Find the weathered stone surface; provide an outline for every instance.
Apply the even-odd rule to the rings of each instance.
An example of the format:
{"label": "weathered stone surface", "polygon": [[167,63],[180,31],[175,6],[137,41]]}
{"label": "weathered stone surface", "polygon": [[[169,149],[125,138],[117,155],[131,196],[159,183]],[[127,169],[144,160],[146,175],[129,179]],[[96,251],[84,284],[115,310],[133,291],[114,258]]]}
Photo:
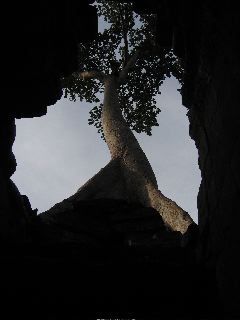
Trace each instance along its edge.
{"label": "weathered stone surface", "polygon": [[139,204],[129,203],[123,200],[112,199],[78,200],[70,198],[55,206],[48,211],[41,214],[36,218],[42,222],[43,230],[43,241],[48,241],[68,243],[76,243],[80,246],[92,248],[123,247],[139,246],[180,247],[181,233],[168,231],[161,217],[158,212],[151,208],[145,208]]}
{"label": "weathered stone surface", "polygon": [[[50,4],[44,1],[38,1],[37,4],[6,4],[5,11],[11,13],[6,25],[9,27],[3,38],[3,42],[6,41],[3,61],[7,61],[4,77],[5,80],[3,89],[6,97],[11,97],[11,101],[7,108],[15,117],[35,117],[45,114],[48,106],[54,104],[61,97],[62,93],[60,81],[61,77],[74,71],[77,66],[77,43],[80,41],[85,41],[93,39],[96,35],[97,31],[97,18],[95,8],[89,5],[92,1],[85,0],[80,3],[74,2],[67,4]],[[17,85],[13,86],[13,74]]]}
{"label": "weathered stone surface", "polygon": [[239,165],[240,161],[239,138],[239,132],[240,122],[238,113],[240,97],[239,85],[240,81],[239,49],[236,40],[240,37],[239,12],[232,4],[225,3],[220,9],[216,4],[202,6],[200,20],[201,32],[199,38],[192,39],[198,47],[198,57],[193,61],[196,65],[194,78],[190,86],[187,81],[184,86],[185,104],[189,109],[190,135],[195,140],[199,153],[199,164],[202,174],[202,181],[198,198],[200,237],[198,255],[199,259],[209,267],[215,269],[221,297],[227,313],[235,315],[240,314],[240,298],[239,291],[240,285],[239,268],[240,238],[238,228],[240,221],[238,198],[239,200]]}
{"label": "weathered stone surface", "polygon": [[60,79],[63,75],[67,75],[75,70],[77,66],[77,42],[91,40],[97,35],[97,18],[95,9],[88,4],[93,2],[87,0],[80,3],[58,4],[50,4],[43,1],[34,3],[6,3],[4,9],[6,21],[1,18],[1,29],[5,31],[2,34],[3,55],[2,62],[3,96],[7,101],[2,105],[0,113],[0,239],[18,242],[25,240],[25,231],[27,223],[25,211],[20,194],[9,179],[16,169],[16,161],[12,151],[12,147],[15,137],[15,122],[14,118],[35,117],[46,114],[47,106],[55,104],[57,100],[61,98],[62,94]]}
{"label": "weathered stone surface", "polygon": [[20,194],[17,188],[14,183],[10,179],[10,177],[14,172],[16,168],[16,161],[14,156],[12,152],[12,147],[15,137],[15,122],[13,117],[7,114],[5,118],[0,117],[0,148],[1,152],[0,163],[0,242],[7,242],[8,240],[13,242],[24,241],[26,236],[26,218],[23,205]]}
{"label": "weathered stone surface", "polygon": [[[14,302],[18,315],[22,313],[26,316],[31,309],[39,311],[38,317],[45,319],[50,313],[56,317],[72,319],[71,316],[96,318],[100,316],[116,316],[148,319],[166,317],[174,319],[191,318],[208,314],[218,314],[214,283],[211,275],[197,266],[194,257],[194,250],[186,250],[180,247],[181,234],[177,232],[171,232],[167,230],[160,216],[155,210],[117,199],[97,199],[92,201],[79,201],[73,205],[66,201],[46,212],[36,216],[29,225],[29,233],[31,241],[23,245],[2,248],[0,262],[4,276],[0,284],[4,294],[1,300],[8,309],[8,315],[12,309],[8,307]],[[196,312],[198,301],[202,302],[201,310]],[[27,300],[27,309],[25,305]]]}
{"label": "weathered stone surface", "polygon": [[[202,175],[202,180],[198,197],[199,221],[199,233],[198,258],[202,263],[216,271],[217,279],[219,286],[219,292],[228,317],[240,316],[240,288],[239,263],[240,241],[238,229],[240,223],[239,206],[238,202],[240,189],[239,184],[240,169],[239,130],[240,125],[239,109],[240,93],[239,89],[240,81],[239,42],[235,40],[240,38],[239,9],[236,3],[232,2],[216,3],[208,1],[196,2],[185,1],[184,3],[170,1],[167,5],[172,21],[174,42],[178,44],[174,48],[176,54],[183,58],[185,73],[182,91],[183,103],[189,110],[188,115],[190,122],[190,135],[194,140],[199,152],[199,165]],[[160,5],[153,1],[156,7],[149,5],[147,11],[158,13]],[[136,8],[143,12],[148,6],[136,2]]]}

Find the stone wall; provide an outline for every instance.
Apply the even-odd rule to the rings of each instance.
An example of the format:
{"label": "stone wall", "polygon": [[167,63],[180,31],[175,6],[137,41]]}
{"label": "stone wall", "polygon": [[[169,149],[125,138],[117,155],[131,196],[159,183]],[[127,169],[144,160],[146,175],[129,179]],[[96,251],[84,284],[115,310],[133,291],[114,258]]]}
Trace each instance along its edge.
{"label": "stone wall", "polygon": [[26,227],[28,218],[28,211],[16,187],[10,178],[16,169],[16,161],[11,149],[16,135],[15,118],[36,117],[46,114],[48,106],[55,104],[62,94],[60,79],[63,75],[68,75],[77,68],[77,42],[82,41],[90,41],[97,35],[97,17],[95,9],[88,5],[94,1],[86,0],[85,1],[60,4],[51,4],[44,1],[38,1],[31,3],[9,3],[4,6],[3,13],[4,19],[1,19],[2,41],[2,94],[0,118],[0,241],[11,242],[26,241]]}
{"label": "stone wall", "polygon": [[[190,124],[190,136],[195,142],[199,155],[199,166],[201,171],[202,179],[198,197],[199,225],[200,234],[198,242],[197,256],[199,263],[212,270],[216,277],[220,296],[228,314],[240,314],[240,278],[239,274],[240,236],[239,228],[240,222],[239,205],[238,200],[240,188],[240,138],[239,134],[240,122],[239,114],[240,94],[240,71],[239,52],[240,24],[239,20],[240,12],[234,2],[216,3],[209,1],[185,1],[179,2],[175,1],[163,2],[152,0],[150,5],[136,3],[136,8],[139,12],[158,13],[158,21],[162,20],[162,31],[157,34],[159,44],[164,46],[172,39],[171,44],[176,55],[182,58],[185,71],[184,80],[182,91],[183,105],[187,107]],[[164,11],[166,19],[161,19]],[[165,40],[168,34],[168,42]]]}
{"label": "stone wall", "polygon": [[198,253],[198,259],[208,267],[215,269],[219,292],[227,312],[239,313],[240,299],[239,291],[240,285],[239,269],[240,235],[239,229],[240,221],[239,207],[240,175],[240,138],[239,134],[240,122],[238,115],[240,100],[240,80],[239,41],[240,35],[239,10],[231,3],[219,6],[212,4],[203,3],[198,12],[198,37],[192,37],[188,48],[192,43],[197,49],[197,53],[194,58],[186,62],[186,71],[192,67],[195,72],[187,78],[183,90],[183,102],[189,110],[188,115],[190,122],[190,135],[195,141],[199,154],[199,165],[202,176],[202,180],[198,197],[199,221],[200,235]]}
{"label": "stone wall", "polygon": [[25,229],[26,219],[23,205],[20,194],[14,184],[10,179],[11,175],[15,172],[16,164],[15,158],[12,152],[12,145],[14,141],[15,137],[15,119],[9,115],[4,116],[6,117],[1,116],[0,121],[0,148],[1,152],[0,163],[0,239],[1,243],[7,241],[23,241],[25,237]]}

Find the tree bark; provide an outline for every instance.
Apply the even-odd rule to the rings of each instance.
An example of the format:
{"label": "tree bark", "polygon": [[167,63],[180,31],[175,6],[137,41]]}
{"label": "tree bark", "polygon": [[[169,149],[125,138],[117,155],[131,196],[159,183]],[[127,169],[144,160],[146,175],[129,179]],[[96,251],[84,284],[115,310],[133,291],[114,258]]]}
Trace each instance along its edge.
{"label": "tree bark", "polygon": [[[102,114],[102,123],[104,134],[111,156],[111,160],[109,164],[83,186],[78,191],[73,197],[79,199],[93,198],[122,198],[132,202],[139,202],[145,206],[152,207],[158,211],[169,228],[175,231],[179,231],[185,233],[189,225],[193,222],[189,214],[182,209],[173,201],[167,198],[158,190],[157,181],[151,166],[145,154],[139,144],[133,133],[128,126],[122,114],[119,102],[118,91],[119,79],[112,75],[104,77],[104,104]],[[101,183],[101,188],[99,188],[99,183],[95,183],[100,179]]]}

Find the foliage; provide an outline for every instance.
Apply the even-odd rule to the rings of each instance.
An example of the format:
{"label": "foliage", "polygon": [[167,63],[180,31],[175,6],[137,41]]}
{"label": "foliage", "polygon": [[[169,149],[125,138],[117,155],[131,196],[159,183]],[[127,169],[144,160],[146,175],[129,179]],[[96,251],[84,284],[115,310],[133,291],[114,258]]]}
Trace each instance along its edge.
{"label": "foliage", "polygon": [[[123,114],[129,127],[139,133],[144,132],[151,136],[151,128],[158,125],[157,120],[157,116],[160,110],[156,103],[156,96],[160,91],[160,87],[164,79],[172,74],[181,81],[182,69],[178,59],[174,56],[172,52],[165,49],[156,48],[155,41],[155,33],[156,15],[145,15],[139,16],[133,12],[131,3],[120,3],[112,1],[100,0],[95,3],[99,17],[103,17],[105,22],[108,27],[101,33],[99,32],[97,38],[91,44],[79,44],[79,71],[89,71],[96,70],[108,74],[114,74],[117,76],[120,70],[125,66],[129,59],[137,50],[142,53],[129,73],[127,81],[119,86],[119,98]],[[93,124],[97,127],[99,132],[102,132],[101,121],[101,115],[102,103],[100,103],[99,94],[103,92],[103,85],[98,79],[83,80],[78,77],[78,73],[74,73],[70,77],[63,79],[63,84],[65,96],[74,101],[78,98],[97,105],[90,112],[89,124]]]}

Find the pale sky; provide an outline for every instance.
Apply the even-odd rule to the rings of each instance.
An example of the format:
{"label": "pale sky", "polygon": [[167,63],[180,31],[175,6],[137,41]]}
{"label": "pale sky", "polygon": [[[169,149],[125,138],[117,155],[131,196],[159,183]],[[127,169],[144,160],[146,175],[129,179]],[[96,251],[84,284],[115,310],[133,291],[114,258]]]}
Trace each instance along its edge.
{"label": "pale sky", "polygon": [[[22,194],[26,194],[29,198],[33,208],[38,208],[41,213],[76,192],[78,188],[107,164],[110,158],[106,144],[100,137],[95,127],[88,125],[88,115],[91,105],[83,102],[71,102],[63,98],[53,106],[49,106],[47,115],[39,118],[16,120],[17,134],[13,149],[18,164],[13,179]],[[162,88],[162,94],[158,97],[157,101],[162,111],[158,116],[159,126],[153,129],[153,135],[149,137],[143,134],[136,135],[152,166],[158,181],[159,188],[163,194],[173,200],[191,215],[197,223],[197,195],[200,183],[200,173],[198,165],[196,148],[188,133],[189,125],[186,108],[181,105],[181,96],[177,90],[179,82],[172,78],[165,81]]]}

